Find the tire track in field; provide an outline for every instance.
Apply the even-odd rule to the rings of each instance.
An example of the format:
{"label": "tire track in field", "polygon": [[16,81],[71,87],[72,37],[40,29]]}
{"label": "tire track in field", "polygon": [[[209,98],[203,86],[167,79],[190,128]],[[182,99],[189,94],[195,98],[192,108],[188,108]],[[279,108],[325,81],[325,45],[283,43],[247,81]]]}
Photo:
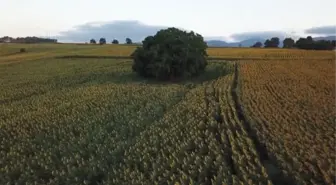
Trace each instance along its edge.
{"label": "tire track in field", "polygon": [[274,160],[271,160],[274,158],[269,156],[269,152],[267,150],[266,146],[260,142],[255,131],[253,129],[247,118],[245,116],[239,100],[237,91],[238,89],[238,78],[239,74],[238,69],[238,65],[239,64],[235,63],[234,72],[234,76],[233,83],[231,87],[231,95],[234,103],[234,107],[237,114],[236,114],[238,118],[243,124],[245,130],[252,141],[256,148],[257,154],[263,166],[265,167],[267,174],[271,180],[273,185],[279,185],[296,184],[294,180],[294,178],[286,176],[282,173],[280,169]]}

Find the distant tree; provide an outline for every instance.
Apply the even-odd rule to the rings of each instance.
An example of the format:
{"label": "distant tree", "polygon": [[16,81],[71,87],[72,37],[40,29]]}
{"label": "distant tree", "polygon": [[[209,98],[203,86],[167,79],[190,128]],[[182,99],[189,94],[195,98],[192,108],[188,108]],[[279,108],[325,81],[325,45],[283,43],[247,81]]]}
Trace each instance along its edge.
{"label": "distant tree", "polygon": [[310,36],[309,35],[306,39],[306,45],[307,49],[314,49],[314,45],[313,47],[314,44],[314,41],[312,37]]}
{"label": "distant tree", "polygon": [[91,39],[90,42],[90,44],[96,44],[96,40],[95,39]]}
{"label": "distant tree", "polygon": [[119,44],[119,41],[115,39],[112,41],[112,44]]}
{"label": "distant tree", "polygon": [[295,43],[295,45],[293,45],[297,48],[302,49],[309,49],[305,47],[308,45],[305,43],[307,43],[307,39],[305,38],[299,38]]}
{"label": "distant tree", "polygon": [[100,38],[99,43],[101,45],[106,44],[106,39],[104,38]]}
{"label": "distant tree", "polygon": [[307,41],[309,42],[313,42],[313,38],[311,36],[307,36]]}
{"label": "distant tree", "polygon": [[272,47],[278,47],[280,43],[280,39],[278,37],[274,37],[272,38],[271,39]]}
{"label": "distant tree", "polygon": [[334,47],[333,42],[328,40],[324,40],[314,41],[311,36],[306,37],[308,38],[301,38],[296,41],[295,46],[296,48],[310,50],[332,50]]}
{"label": "distant tree", "polygon": [[264,43],[264,47],[267,48],[271,47],[271,42],[268,38]]}
{"label": "distant tree", "polygon": [[32,37],[20,37],[14,38],[6,36],[1,38],[0,37],[0,41],[4,42],[19,43],[57,43],[57,40],[55,39],[46,38],[34,37],[36,36]]}
{"label": "distant tree", "polygon": [[285,38],[283,41],[283,48],[293,48],[295,43],[295,41],[291,38]]}
{"label": "distant tree", "polygon": [[312,45],[312,49],[317,50],[330,50],[334,49],[333,44],[332,46],[332,41],[326,40],[320,40],[318,41],[314,41]]}
{"label": "distant tree", "polygon": [[258,48],[262,47],[262,43],[261,42],[257,42],[251,47]]}
{"label": "distant tree", "polygon": [[132,44],[132,40],[130,38],[126,38],[126,44]]}
{"label": "distant tree", "polygon": [[308,38],[299,38],[295,43],[295,47],[299,48],[300,49],[305,49],[309,50],[314,48],[313,46],[314,42],[311,36],[306,37]]}
{"label": "distant tree", "polygon": [[269,40],[268,38],[265,42],[264,45],[265,48],[276,48],[278,47],[280,43],[280,39],[277,37],[273,37]]}
{"label": "distant tree", "polygon": [[336,40],[332,40],[332,45],[335,49],[336,45]]}

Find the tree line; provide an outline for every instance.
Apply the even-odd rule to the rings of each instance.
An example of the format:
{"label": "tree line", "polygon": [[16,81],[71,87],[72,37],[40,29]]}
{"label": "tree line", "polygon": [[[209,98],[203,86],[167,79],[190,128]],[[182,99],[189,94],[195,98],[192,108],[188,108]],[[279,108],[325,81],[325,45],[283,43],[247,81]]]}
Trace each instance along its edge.
{"label": "tree line", "polygon": [[32,36],[34,37],[20,37],[14,38],[7,36],[3,37],[0,38],[0,43],[8,42],[13,43],[57,43],[57,39],[43,38]]}
{"label": "tree line", "polygon": [[[107,43],[106,39],[104,38],[100,38],[99,40],[99,44],[102,45]],[[126,41],[125,39],[126,44],[133,44],[132,40],[130,38],[126,38]],[[114,44],[119,44],[119,41],[117,39],[113,39],[111,43]],[[91,39],[90,42],[90,44],[97,44],[96,40],[95,39]]]}
{"label": "tree line", "polygon": [[[335,40],[331,41],[327,40],[322,40],[314,41],[312,37],[308,36],[307,38],[300,38],[296,41],[295,41],[291,38],[285,38],[283,41],[283,48],[294,48],[310,50],[330,50],[335,49],[336,45],[336,41]],[[253,45],[250,47],[259,48],[260,48],[264,46],[264,48],[278,48],[280,43],[280,39],[277,37],[272,37],[271,39],[267,39],[263,45],[261,42],[257,42]]]}

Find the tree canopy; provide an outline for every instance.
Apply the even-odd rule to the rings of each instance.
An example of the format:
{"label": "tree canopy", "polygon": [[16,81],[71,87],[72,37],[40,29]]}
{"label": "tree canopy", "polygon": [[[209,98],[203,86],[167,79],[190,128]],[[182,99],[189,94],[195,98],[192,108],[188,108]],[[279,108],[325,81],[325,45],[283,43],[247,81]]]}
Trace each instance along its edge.
{"label": "tree canopy", "polygon": [[106,39],[104,38],[100,38],[99,43],[101,45],[106,44]]}
{"label": "tree canopy", "polygon": [[126,44],[132,44],[132,40],[130,38],[126,38]]}
{"label": "tree canopy", "polygon": [[132,69],[141,76],[151,78],[155,78],[161,80],[169,80],[186,77],[196,76],[205,70],[207,63],[206,58],[207,54],[206,51],[207,45],[202,36],[193,32],[186,32],[173,27],[158,31],[154,36],[149,36],[144,39],[142,46],[137,48],[132,55],[133,59],[133,64]]}
{"label": "tree canopy", "polygon": [[19,37],[15,38],[7,36],[0,38],[0,42],[4,42],[19,43],[57,43],[57,39],[43,38],[32,36],[34,37]]}
{"label": "tree canopy", "polygon": [[336,45],[336,40],[332,40],[332,45],[335,49]]}
{"label": "tree canopy", "polygon": [[256,42],[255,44],[250,47],[258,48],[262,47],[262,43],[260,42]]}
{"label": "tree canopy", "polygon": [[276,48],[278,47],[280,43],[280,39],[277,37],[273,37],[269,40],[268,38],[265,42],[264,45],[265,48]]}
{"label": "tree canopy", "polygon": [[299,38],[295,43],[295,47],[300,49],[315,50],[331,50],[335,48],[335,41],[323,40],[314,41],[311,36],[306,37],[308,38]]}
{"label": "tree canopy", "polygon": [[291,38],[285,38],[283,41],[283,48],[293,48],[295,43],[295,41]]}
{"label": "tree canopy", "polygon": [[119,41],[115,39],[113,39],[112,44],[119,44]]}
{"label": "tree canopy", "polygon": [[90,42],[92,44],[96,44],[96,40],[95,39],[91,39]]}

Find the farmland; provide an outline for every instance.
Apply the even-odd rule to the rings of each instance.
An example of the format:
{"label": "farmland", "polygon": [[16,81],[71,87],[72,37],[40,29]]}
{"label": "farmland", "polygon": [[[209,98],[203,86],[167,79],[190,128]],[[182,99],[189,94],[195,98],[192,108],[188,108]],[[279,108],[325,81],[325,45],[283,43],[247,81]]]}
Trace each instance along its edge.
{"label": "farmland", "polygon": [[331,184],[335,179],[335,147],[335,117],[336,113],[335,106],[335,70],[335,60],[329,60],[319,61],[313,60],[302,60],[294,62],[290,61],[278,61],[266,62],[262,61],[244,62],[241,65],[241,95],[242,103],[245,107],[253,122],[254,128],[258,136],[274,156],[271,156],[278,161],[282,167],[301,183],[305,182],[309,182],[313,184]]}
{"label": "farmland", "polygon": [[[335,65],[335,54],[331,51],[315,51],[275,49],[229,48],[209,48],[207,52],[211,59],[205,73],[194,79],[168,83],[145,80],[135,75],[131,69],[132,62],[127,58],[136,46],[116,45],[33,44],[0,44],[0,184],[114,184],[118,185],[143,184],[267,184],[335,184]],[[27,52],[18,54],[19,48],[26,48]]]}

